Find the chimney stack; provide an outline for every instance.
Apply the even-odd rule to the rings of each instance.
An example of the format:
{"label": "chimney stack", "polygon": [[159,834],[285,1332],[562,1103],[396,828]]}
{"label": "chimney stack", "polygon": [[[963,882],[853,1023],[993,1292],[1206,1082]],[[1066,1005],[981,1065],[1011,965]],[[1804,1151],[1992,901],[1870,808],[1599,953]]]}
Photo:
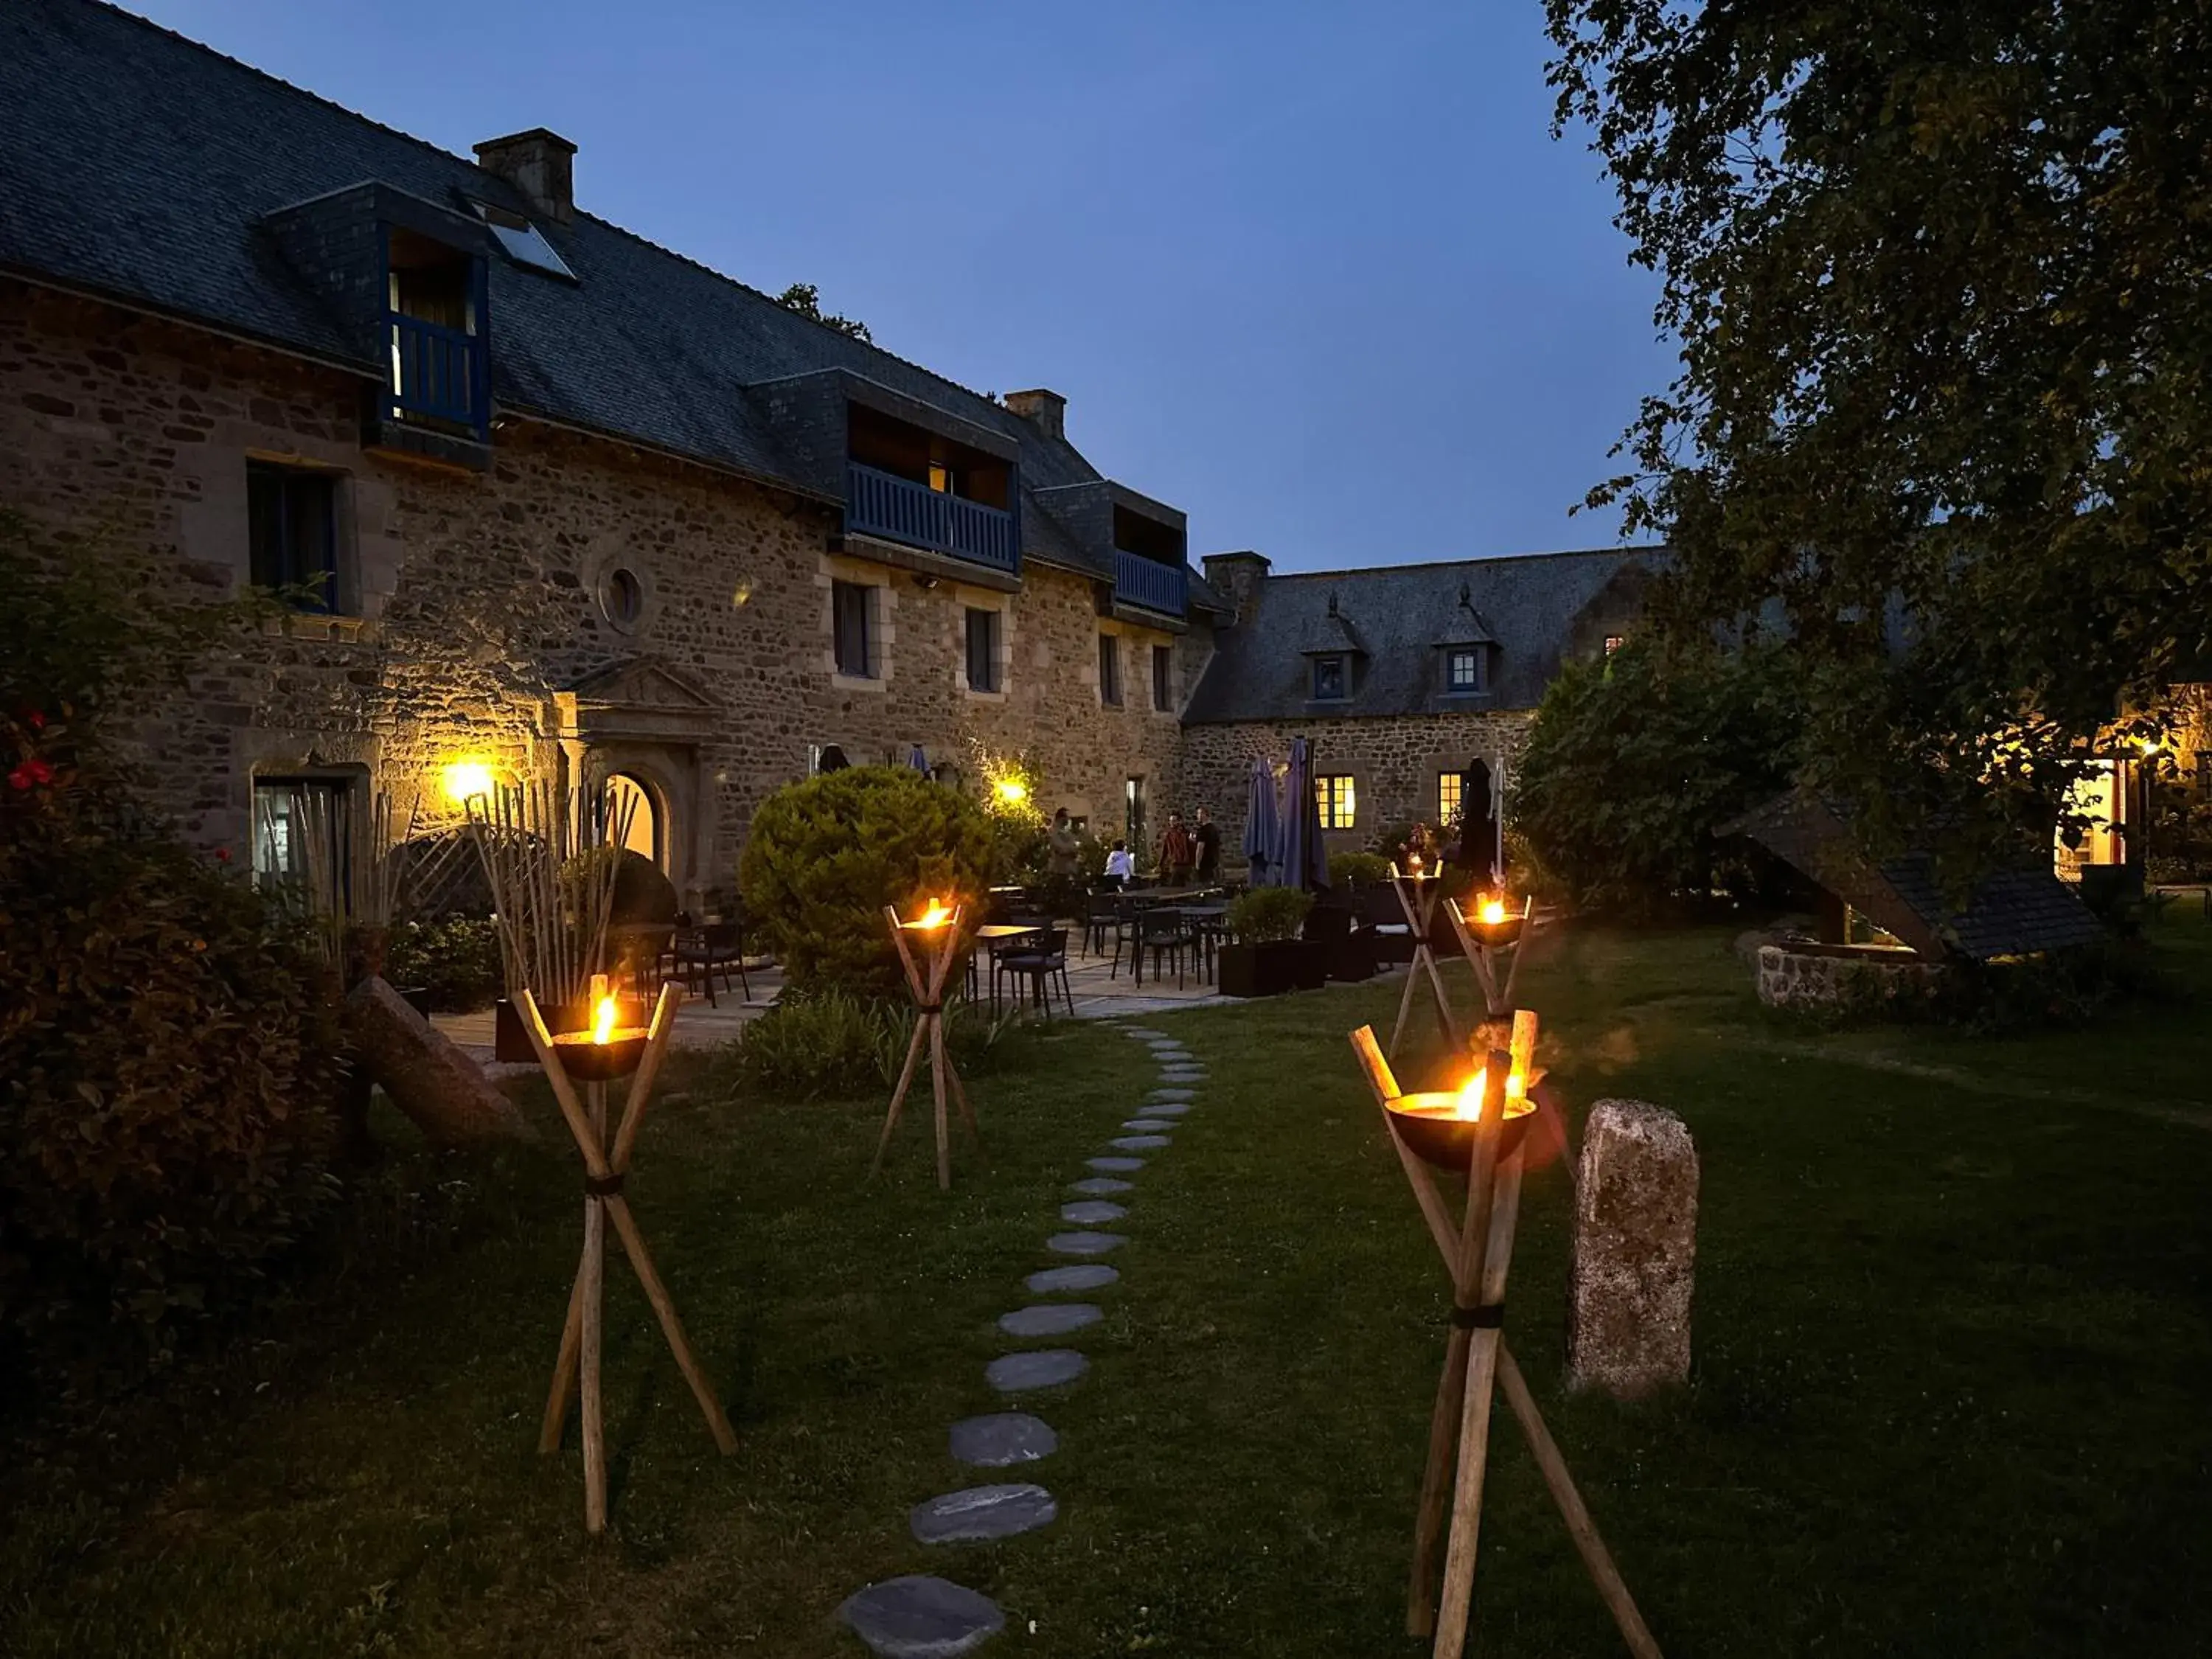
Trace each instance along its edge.
{"label": "chimney stack", "polygon": [[[1267,580],[1271,570],[1271,561],[1254,550],[1241,550],[1204,556],[1202,562],[1206,583],[1228,599],[1240,619],[1249,613],[1260,586]],[[1334,601],[1332,594],[1331,609],[1334,613]]]}
{"label": "chimney stack", "polygon": [[1004,403],[1009,410],[1035,424],[1048,438],[1064,440],[1064,418],[1066,399],[1057,392],[1042,388],[1005,393]]}
{"label": "chimney stack", "polygon": [[566,227],[574,222],[573,160],[578,146],[544,128],[535,128],[474,145],[478,167],[514,186],[544,218]]}

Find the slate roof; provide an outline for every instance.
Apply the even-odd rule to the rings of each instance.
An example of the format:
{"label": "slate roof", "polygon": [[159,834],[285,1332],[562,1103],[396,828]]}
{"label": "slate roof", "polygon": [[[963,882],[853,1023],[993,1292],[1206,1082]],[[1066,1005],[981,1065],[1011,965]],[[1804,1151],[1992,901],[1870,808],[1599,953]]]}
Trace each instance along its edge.
{"label": "slate roof", "polygon": [[[1269,575],[1256,583],[1249,605],[1217,637],[1217,651],[1191,700],[1187,723],[1296,719],[1314,715],[1382,717],[1472,709],[1534,708],[1565,659],[1601,648],[1605,631],[1620,631],[1640,609],[1643,588],[1665,553],[1655,548],[1556,553],[1326,573]],[[1351,697],[1316,705],[1312,700],[1309,653],[1332,648],[1364,653]],[[1451,695],[1445,690],[1444,647],[1494,641],[1490,690],[1480,696]]]}
{"label": "slate roof", "polygon": [[[279,258],[261,221],[272,211],[373,180],[451,209],[459,192],[527,214],[530,204],[473,162],[380,125],[137,17],[91,0],[32,0],[0,9],[0,268],[173,314],[375,374],[319,294]],[[988,428],[1018,443],[1024,492],[1102,476],[1073,447],[986,398],[885,351],[802,318],[764,295],[580,210],[570,227],[530,216],[580,279],[575,284],[489,259],[492,392],[499,406],[541,414],[811,494],[747,386],[838,368]],[[1043,561],[1110,580],[1111,550],[1079,548],[1030,500],[1023,516],[1025,550]],[[1221,600],[1192,572],[1193,604],[1220,610]]]}
{"label": "slate roof", "polygon": [[1911,851],[1877,866],[1858,851],[1842,809],[1799,791],[1781,797],[1724,827],[1723,833],[1742,835],[1761,844],[1920,954],[1935,958],[1956,955],[1978,961],[2073,948],[2100,939],[2102,927],[2073,890],[2056,877],[2046,860],[1994,871],[1978,884],[1963,910],[1953,908],[1938,880],[1932,856]]}

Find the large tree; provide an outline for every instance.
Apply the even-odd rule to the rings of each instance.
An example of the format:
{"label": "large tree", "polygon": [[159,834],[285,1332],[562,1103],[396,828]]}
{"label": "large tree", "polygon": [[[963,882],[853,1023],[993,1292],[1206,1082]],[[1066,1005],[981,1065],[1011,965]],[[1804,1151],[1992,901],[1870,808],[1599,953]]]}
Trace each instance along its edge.
{"label": "large tree", "polygon": [[1682,634],[1749,615],[1787,619],[1813,690],[1812,781],[1856,796],[1878,834],[1942,833],[1952,849],[1986,853],[2008,825],[2052,809],[2073,757],[2183,679],[2203,676],[2212,612],[2212,6],[2185,0],[1547,0],[1559,133],[1585,123],[1623,204],[1617,222],[1663,283],[1656,320],[1681,346],[1680,377],[1644,404],[1622,446],[1634,469],[1591,491],[1591,505],[1623,504],[1630,528],[1664,533],[1677,557],[1656,598],[1660,617]]}

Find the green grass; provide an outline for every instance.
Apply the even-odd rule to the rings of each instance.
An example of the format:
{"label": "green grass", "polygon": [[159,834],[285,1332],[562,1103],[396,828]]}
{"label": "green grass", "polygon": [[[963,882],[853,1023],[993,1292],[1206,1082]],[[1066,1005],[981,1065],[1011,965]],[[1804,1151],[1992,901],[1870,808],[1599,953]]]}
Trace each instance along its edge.
{"label": "green grass", "polygon": [[[1344,1040],[1395,1012],[1395,984],[1164,1018],[1212,1067],[1203,1103],[1139,1181],[1086,1382],[1037,1407],[1064,1440],[1039,1473],[1064,1509],[1047,1532],[990,1549],[925,1552],[905,1530],[909,1505],[975,1478],[945,1457],[946,1426],[994,1404],[981,1376],[1071,1182],[1141,1096],[1150,1060],[1109,1030],[1056,1028],[1018,1072],[974,1085],[994,1160],[988,1173],[957,1143],[957,1190],[937,1192],[922,1124],[908,1122],[885,1178],[863,1181],[881,1102],[789,1107],[735,1102],[694,1064],[645,1131],[631,1197],[744,1443],[718,1459],[625,1268],[611,1267],[609,1381],[615,1527],[601,1541],[581,1534],[580,1454],[539,1460],[532,1447],[579,1232],[577,1172],[540,1097],[547,1150],[484,1165],[412,1157],[426,1212],[467,1218],[453,1238],[362,1257],[410,1265],[366,1274],[281,1343],[243,1344],[75,1448],[0,1472],[0,1652],[27,1655],[854,1654],[833,1608],[868,1578],[934,1569],[989,1592],[1011,1615],[1000,1650],[1047,1655],[1412,1655],[1401,1631],[1406,1549],[1447,1304],[1440,1270]],[[2212,1607],[2212,1322],[2209,1322],[2212,939],[2172,917],[2154,933],[2197,995],[2087,1030],[1991,1041],[1937,1030],[1822,1034],[1763,1016],[1721,933],[1564,936],[1523,981],[1546,1019],[1553,1076],[1580,1109],[1607,1093],[1658,1100],[1691,1123],[1704,1165],[1692,1385],[1637,1409],[1559,1389],[1565,1244],[1561,1172],[1532,1178],[1510,1301],[1516,1351],[1660,1640],[1673,1655],[2176,1655],[2202,1651]],[[1502,1412],[1478,1584],[1476,1653],[1580,1656],[1618,1650],[1511,1424]]]}

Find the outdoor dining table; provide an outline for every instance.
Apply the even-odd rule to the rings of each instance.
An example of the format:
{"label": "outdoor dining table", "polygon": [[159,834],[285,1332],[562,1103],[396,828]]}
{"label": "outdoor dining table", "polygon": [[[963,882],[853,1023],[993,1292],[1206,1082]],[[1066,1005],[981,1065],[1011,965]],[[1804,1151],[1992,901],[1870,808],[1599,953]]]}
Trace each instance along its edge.
{"label": "outdoor dining table", "polygon": [[[994,964],[999,954],[1012,947],[1013,942],[1027,937],[1041,937],[1048,932],[1048,924],[1040,923],[1025,925],[1006,923],[989,923],[975,929],[974,938],[988,951]],[[975,957],[971,953],[969,961],[969,996],[975,995],[976,968]],[[990,991],[992,1006],[995,1013],[998,1005],[997,975],[994,972]]]}

